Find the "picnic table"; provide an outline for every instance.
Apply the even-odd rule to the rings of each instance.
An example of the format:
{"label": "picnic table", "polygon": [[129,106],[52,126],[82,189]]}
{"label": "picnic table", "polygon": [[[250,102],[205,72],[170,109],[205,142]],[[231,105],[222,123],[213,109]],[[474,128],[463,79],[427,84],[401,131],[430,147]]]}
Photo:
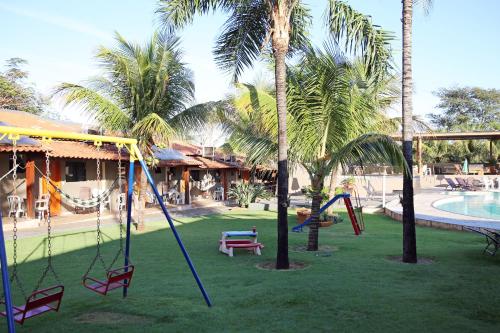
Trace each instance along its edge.
{"label": "picnic table", "polygon": [[[261,255],[261,250],[263,247],[263,245],[257,241],[258,233],[254,226],[251,231],[223,231],[221,234],[221,238],[219,241],[219,251],[233,257],[234,252],[234,248],[238,248],[245,249],[252,252],[257,255]],[[234,237],[240,237],[238,238],[232,238]],[[249,237],[247,238],[241,238],[243,237]]]}

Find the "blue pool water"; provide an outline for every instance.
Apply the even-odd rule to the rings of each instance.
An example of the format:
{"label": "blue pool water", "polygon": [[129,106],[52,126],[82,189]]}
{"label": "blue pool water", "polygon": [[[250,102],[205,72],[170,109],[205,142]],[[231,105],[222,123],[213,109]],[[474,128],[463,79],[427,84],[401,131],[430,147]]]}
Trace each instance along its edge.
{"label": "blue pool water", "polygon": [[462,194],[456,193],[450,194],[450,198],[440,200],[434,203],[434,207],[438,209],[454,213],[476,217],[498,220],[500,220],[500,192],[491,192],[489,193],[472,193]]}

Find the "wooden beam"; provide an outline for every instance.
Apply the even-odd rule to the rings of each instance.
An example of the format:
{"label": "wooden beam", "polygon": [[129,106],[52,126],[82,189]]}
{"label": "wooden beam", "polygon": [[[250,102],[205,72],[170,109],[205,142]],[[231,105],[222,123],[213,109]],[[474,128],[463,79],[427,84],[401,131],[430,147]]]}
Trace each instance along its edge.
{"label": "wooden beam", "polygon": [[25,168],[26,176],[26,210],[28,217],[33,218],[35,217],[34,205],[35,201],[35,163],[33,160],[27,160],[26,163],[26,170]]}
{"label": "wooden beam", "polygon": [[224,200],[227,200],[228,196],[228,189],[227,174],[227,170],[225,169],[221,169],[222,183],[224,191]]}
{"label": "wooden beam", "polygon": [[[422,139],[427,141],[431,140],[478,140],[482,139],[487,140],[496,140],[500,139],[500,131],[487,131],[485,132],[450,132],[442,133],[444,132],[428,133],[414,133],[414,141],[419,137],[423,138]],[[402,141],[401,135],[394,135],[390,136],[397,141]]]}
{"label": "wooden beam", "polygon": [[190,202],[190,196],[189,191],[190,193],[189,184],[189,171],[188,167],[184,167],[182,174],[182,180],[184,184],[185,196],[185,204],[189,204]]}

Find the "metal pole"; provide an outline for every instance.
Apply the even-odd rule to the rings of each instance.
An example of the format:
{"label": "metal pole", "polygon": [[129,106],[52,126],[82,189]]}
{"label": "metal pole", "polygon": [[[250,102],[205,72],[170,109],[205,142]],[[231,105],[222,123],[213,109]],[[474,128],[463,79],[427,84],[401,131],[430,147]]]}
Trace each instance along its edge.
{"label": "metal pole", "polygon": [[382,179],[383,184],[382,185],[382,207],[385,208],[386,204],[386,178],[387,174],[385,168],[384,171]]}
{"label": "metal pole", "polygon": [[[128,271],[129,258],[130,248],[130,240],[131,220],[131,216],[133,200],[132,195],[133,195],[134,175],[134,161],[132,160],[129,165],[128,183],[127,200],[127,214],[126,233],[126,237],[125,260],[125,264],[124,262],[125,271]],[[127,297],[128,287],[124,286],[123,289],[123,297]]]}
{"label": "metal pole", "polygon": [[15,333],[15,324],[14,320],[12,300],[11,295],[11,291],[9,278],[8,267],[3,229],[2,215],[0,211],[0,259],[2,279],[5,301],[5,308],[7,316],[8,332],[11,333]]}
{"label": "metal pole", "polygon": [[199,288],[202,293],[207,305],[212,306],[211,301],[200,279],[190,258],[175,227],[166,207],[159,193],[149,172],[146,164],[144,160],[140,159],[139,161],[155,195],[158,200],[164,214],[177,241],[180,248],[198,285]]}

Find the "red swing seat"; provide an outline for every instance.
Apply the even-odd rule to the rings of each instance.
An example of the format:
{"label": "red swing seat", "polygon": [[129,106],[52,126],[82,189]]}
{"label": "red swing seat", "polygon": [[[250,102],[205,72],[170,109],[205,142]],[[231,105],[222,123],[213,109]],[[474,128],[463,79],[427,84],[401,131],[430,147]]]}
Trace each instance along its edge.
{"label": "red swing seat", "polygon": [[[34,291],[28,298],[25,305],[19,306],[13,306],[14,320],[18,323],[22,325],[25,320],[51,311],[58,311],[61,303],[64,292],[64,285],[57,285],[45,289]],[[0,315],[6,317],[6,313],[4,310]]]}
{"label": "red swing seat", "polygon": [[100,280],[90,277],[84,278],[83,283],[84,287],[88,288],[88,289],[105,296],[109,291],[120,288],[125,287],[129,287],[133,275],[134,269],[134,265],[129,265],[113,270],[107,271],[106,280]]}

